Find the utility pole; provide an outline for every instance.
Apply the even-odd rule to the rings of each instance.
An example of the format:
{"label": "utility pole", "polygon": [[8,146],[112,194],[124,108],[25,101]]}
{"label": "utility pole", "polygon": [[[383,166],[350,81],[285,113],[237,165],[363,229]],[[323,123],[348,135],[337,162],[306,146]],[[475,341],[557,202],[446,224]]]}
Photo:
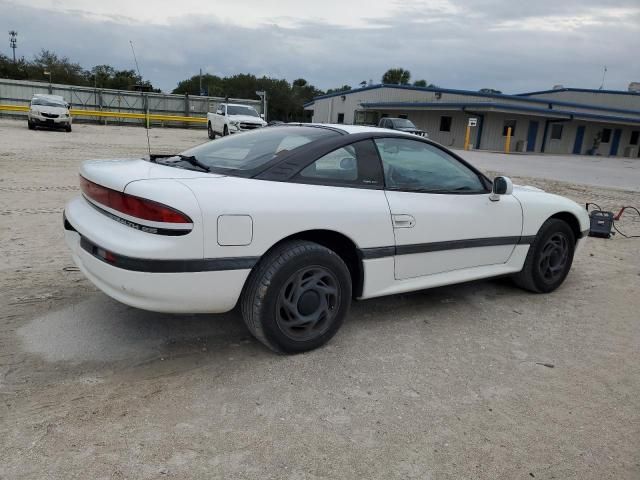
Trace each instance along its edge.
{"label": "utility pole", "polygon": [[200,67],[199,74],[199,94],[200,96],[204,96],[204,93],[202,83],[202,70]]}
{"label": "utility pole", "polygon": [[13,51],[13,62],[15,65],[16,61],[16,55],[15,51],[17,47],[17,38],[18,32],[14,30],[10,30],[12,31],[9,31],[10,39],[10,47]]}

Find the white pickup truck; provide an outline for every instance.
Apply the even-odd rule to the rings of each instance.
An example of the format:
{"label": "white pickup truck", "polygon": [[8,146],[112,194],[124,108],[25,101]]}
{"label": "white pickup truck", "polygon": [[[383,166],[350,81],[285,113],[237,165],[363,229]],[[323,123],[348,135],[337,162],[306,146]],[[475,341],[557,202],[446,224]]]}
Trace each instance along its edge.
{"label": "white pickup truck", "polygon": [[207,113],[208,125],[208,137],[213,140],[217,135],[224,136],[236,133],[247,131],[266,126],[267,124],[253,107],[245,105],[221,103],[217,108],[216,113]]}

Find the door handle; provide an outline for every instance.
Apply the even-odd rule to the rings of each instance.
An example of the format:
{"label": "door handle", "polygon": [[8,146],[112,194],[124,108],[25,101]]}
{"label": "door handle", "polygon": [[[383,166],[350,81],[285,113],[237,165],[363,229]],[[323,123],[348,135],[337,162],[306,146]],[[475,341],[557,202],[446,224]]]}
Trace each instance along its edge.
{"label": "door handle", "polygon": [[413,228],[417,222],[413,216],[406,214],[399,214],[395,215],[392,215],[392,222],[394,228]]}

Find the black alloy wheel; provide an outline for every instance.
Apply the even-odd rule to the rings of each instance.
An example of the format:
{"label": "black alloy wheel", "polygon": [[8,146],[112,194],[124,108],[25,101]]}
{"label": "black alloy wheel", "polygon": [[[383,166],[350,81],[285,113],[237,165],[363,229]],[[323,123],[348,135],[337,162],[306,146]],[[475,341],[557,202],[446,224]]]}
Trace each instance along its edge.
{"label": "black alloy wheel", "polygon": [[241,312],[246,325],[253,336],[269,348],[278,353],[299,353],[317,348],[329,341],[342,325],[350,307],[352,291],[351,273],[342,258],[332,250],[314,242],[299,240],[290,240],[277,245],[264,255],[247,280],[240,301]]}
{"label": "black alloy wheel", "polygon": [[304,268],[291,275],[280,291],[276,308],[276,322],[284,334],[293,340],[302,341],[312,339],[325,333],[331,325],[341,300],[337,277],[329,270],[321,266],[313,266]]}
{"label": "black alloy wheel", "polygon": [[576,242],[575,235],[570,226],[563,220],[555,218],[550,218],[542,225],[529,249],[522,270],[513,277],[515,283],[522,288],[537,293],[549,293],[558,288],[564,281],[572,265]]}

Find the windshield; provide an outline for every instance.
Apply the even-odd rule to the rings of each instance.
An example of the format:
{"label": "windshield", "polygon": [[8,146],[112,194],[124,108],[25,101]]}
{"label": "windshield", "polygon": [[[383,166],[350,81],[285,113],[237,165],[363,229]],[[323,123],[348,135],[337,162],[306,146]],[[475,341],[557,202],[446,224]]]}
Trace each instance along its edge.
{"label": "windshield", "polygon": [[259,115],[255,109],[251,107],[246,106],[228,105],[227,108],[227,115],[246,115],[250,116],[259,117]]}
{"label": "windshield", "polygon": [[271,127],[225,137],[203,144],[185,151],[182,155],[192,156],[212,171],[223,171],[220,173],[227,173],[236,170],[245,171],[257,168],[265,164],[279,155],[313,141],[332,136],[341,135],[337,132],[325,128],[309,127],[281,126],[283,127]]}
{"label": "windshield", "polygon": [[53,99],[41,98],[35,98],[31,101],[31,105],[37,105],[55,107],[65,108],[67,107],[65,102],[63,101]]}
{"label": "windshield", "polygon": [[406,119],[394,119],[392,121],[395,128],[415,128],[415,126],[410,120]]}

